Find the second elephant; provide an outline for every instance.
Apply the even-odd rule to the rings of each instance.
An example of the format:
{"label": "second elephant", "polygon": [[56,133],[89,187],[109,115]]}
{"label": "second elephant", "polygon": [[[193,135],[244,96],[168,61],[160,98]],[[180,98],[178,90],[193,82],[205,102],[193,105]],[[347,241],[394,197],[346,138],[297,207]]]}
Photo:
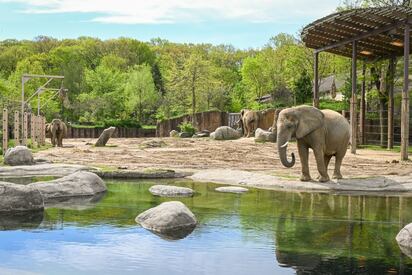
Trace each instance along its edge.
{"label": "second elephant", "polygon": [[243,129],[243,133],[245,137],[249,137],[252,136],[258,127],[259,120],[262,115],[262,111],[242,110],[241,113],[241,117]]}
{"label": "second elephant", "polygon": [[63,143],[62,142],[63,138],[65,138],[67,133],[67,127],[65,123],[59,119],[53,119],[52,122],[46,125],[46,136],[48,136],[51,138],[51,142],[53,146],[63,147]]}

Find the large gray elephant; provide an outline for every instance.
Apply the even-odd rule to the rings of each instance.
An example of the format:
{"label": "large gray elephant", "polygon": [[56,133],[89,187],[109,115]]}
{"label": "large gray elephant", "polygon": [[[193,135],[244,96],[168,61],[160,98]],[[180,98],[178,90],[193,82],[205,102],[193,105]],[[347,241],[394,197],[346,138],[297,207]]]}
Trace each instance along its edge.
{"label": "large gray elephant", "polygon": [[300,180],[307,181],[311,180],[308,163],[309,147],[314,152],[318,170],[320,175],[319,180],[321,182],[329,181],[327,170],[328,165],[332,156],[335,156],[335,167],[333,177],[338,179],[342,178],[340,168],[349,143],[350,133],[350,126],[347,120],[343,116],[336,112],[331,110],[322,110],[309,106],[299,106],[282,110],[279,114],[277,125],[277,143],[278,151],[282,164],[286,167],[292,167],[295,163],[295,154],[291,154],[292,158],[290,162],[287,157],[287,146],[288,142],[292,137],[296,137],[299,156],[301,161],[302,169],[302,174]]}
{"label": "large gray elephant", "polygon": [[62,120],[58,119],[53,119],[51,123],[49,123],[46,127],[46,136],[48,131],[51,138],[51,142],[53,146],[56,146],[56,142],[58,147],[63,147],[62,141],[65,136],[66,136],[67,132],[67,127],[65,123]]}
{"label": "large gray elephant", "polygon": [[264,115],[265,111],[257,111],[242,109],[240,115],[241,113],[241,118],[243,127],[243,131],[244,137],[249,137],[253,135],[258,127],[259,123],[259,121],[263,115]]}

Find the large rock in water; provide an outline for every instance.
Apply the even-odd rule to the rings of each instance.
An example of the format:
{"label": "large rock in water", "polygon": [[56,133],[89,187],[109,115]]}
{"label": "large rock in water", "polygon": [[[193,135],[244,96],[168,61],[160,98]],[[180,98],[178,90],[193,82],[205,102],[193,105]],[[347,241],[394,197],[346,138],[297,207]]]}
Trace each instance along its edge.
{"label": "large rock in water", "polygon": [[12,183],[4,182],[0,182],[0,213],[8,212],[23,211],[34,211],[43,210],[44,204],[42,196],[40,192],[35,188],[29,185],[20,185]]}
{"label": "large rock in water", "polygon": [[197,221],[194,215],[182,202],[176,201],[172,201],[170,202],[165,202],[140,214],[136,218],[136,222],[146,229],[147,229],[167,239],[180,239],[185,237],[191,233],[194,229],[196,227]]}
{"label": "large rock in water", "polygon": [[237,139],[241,137],[242,136],[242,132],[234,129],[228,126],[220,126],[222,127],[218,127],[214,132],[213,131],[210,135],[211,138],[217,140],[226,140]]}
{"label": "large rock in water", "polygon": [[194,192],[192,189],[184,187],[173,186],[169,185],[154,185],[149,188],[150,193],[151,193],[158,196],[165,197],[186,197],[193,196]]}
{"label": "large rock in water", "polygon": [[32,183],[28,185],[34,187],[38,189],[42,195],[46,203],[53,200],[58,199],[65,197],[93,196],[100,193],[105,192],[107,189],[105,184],[101,178],[95,174],[90,172],[80,171],[69,175],[55,180],[44,182],[38,182]]}
{"label": "large rock in water", "polygon": [[35,163],[34,160],[32,153],[26,146],[16,146],[16,147],[8,149],[4,157],[4,163],[12,166],[25,165],[31,165]]}
{"label": "large rock in water", "polygon": [[248,189],[246,188],[235,186],[225,186],[223,187],[219,187],[215,189],[215,190],[219,192],[230,193],[243,193],[248,192]]}
{"label": "large rock in water", "polygon": [[396,237],[396,241],[397,241],[400,248],[402,252],[408,256],[408,257],[412,258],[412,223],[409,223],[409,224],[402,228]]}
{"label": "large rock in water", "polygon": [[257,128],[255,132],[255,141],[258,142],[276,142],[276,138],[277,138],[275,133],[268,131],[266,131],[260,128]]}

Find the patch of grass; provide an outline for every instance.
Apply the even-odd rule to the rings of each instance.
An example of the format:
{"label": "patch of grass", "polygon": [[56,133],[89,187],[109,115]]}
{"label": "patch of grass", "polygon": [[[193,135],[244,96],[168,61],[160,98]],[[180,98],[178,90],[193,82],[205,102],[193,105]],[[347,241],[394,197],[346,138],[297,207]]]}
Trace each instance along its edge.
{"label": "patch of grass", "polygon": [[142,125],[142,129],[156,129],[156,125]]}
{"label": "patch of grass", "polygon": [[96,165],[98,166],[94,166],[99,169],[103,172],[110,172],[116,171],[120,170],[112,166],[102,165]]}
{"label": "patch of grass", "polygon": [[[378,151],[386,151],[395,152],[399,153],[400,151],[400,146],[394,146],[393,149],[387,149],[387,147],[382,147],[378,145],[358,145],[358,148],[361,149],[366,149]],[[412,146],[409,146],[408,148],[408,152],[411,153],[412,153]]]}

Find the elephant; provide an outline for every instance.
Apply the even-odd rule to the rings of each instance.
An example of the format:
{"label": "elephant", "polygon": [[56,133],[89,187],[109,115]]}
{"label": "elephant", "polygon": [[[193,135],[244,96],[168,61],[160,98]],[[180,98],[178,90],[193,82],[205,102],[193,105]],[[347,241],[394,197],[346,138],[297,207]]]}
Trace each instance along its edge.
{"label": "elephant", "polygon": [[241,114],[241,118],[243,127],[243,133],[244,137],[249,137],[254,134],[255,131],[258,127],[259,120],[262,115],[262,111],[255,111],[243,109],[240,114]]}
{"label": "elephant", "polygon": [[67,127],[65,123],[62,120],[58,119],[53,119],[51,123],[49,123],[46,127],[46,135],[48,131],[51,138],[51,142],[54,148],[55,145],[56,147],[56,140],[57,142],[57,146],[59,147],[63,147],[62,141],[65,136],[66,136],[67,132]]}
{"label": "elephant", "polygon": [[320,110],[314,107],[308,106],[299,106],[282,110],[279,114],[277,125],[277,147],[281,162],[284,166],[289,168],[294,166],[295,162],[295,156],[292,152],[290,162],[287,157],[287,148],[288,142],[292,137],[296,137],[299,156],[301,161],[302,171],[300,181],[307,181],[311,180],[308,163],[309,147],[313,150],[320,176],[319,177],[319,182],[326,182],[330,180],[327,171],[328,165],[332,156],[335,156],[335,168],[332,178],[341,179],[342,175],[340,169],[343,159],[346,153],[349,142],[350,134],[350,126],[347,120],[340,114],[331,110]]}

